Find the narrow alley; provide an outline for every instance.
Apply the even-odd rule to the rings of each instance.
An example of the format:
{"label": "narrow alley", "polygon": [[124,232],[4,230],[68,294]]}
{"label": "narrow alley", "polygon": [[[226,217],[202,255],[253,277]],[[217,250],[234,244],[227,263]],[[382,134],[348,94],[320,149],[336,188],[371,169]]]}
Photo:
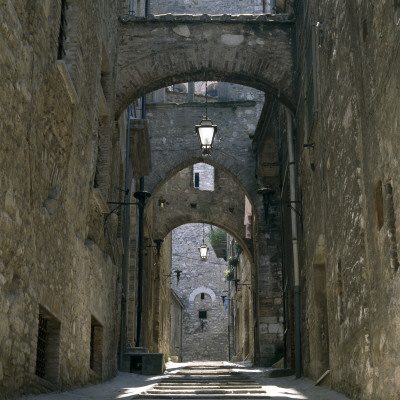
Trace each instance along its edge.
{"label": "narrow alley", "polygon": [[297,379],[293,376],[273,377],[277,375],[283,375],[282,370],[270,368],[257,368],[249,366],[246,362],[237,363],[225,362],[198,362],[178,363],[168,362],[166,374],[151,376],[119,372],[115,378],[107,382],[61,393],[53,393],[22,397],[17,400],[78,400],[155,399],[258,399],[287,400],[291,399],[318,400],[347,400],[347,397],[328,388],[316,386],[314,382],[307,378]]}

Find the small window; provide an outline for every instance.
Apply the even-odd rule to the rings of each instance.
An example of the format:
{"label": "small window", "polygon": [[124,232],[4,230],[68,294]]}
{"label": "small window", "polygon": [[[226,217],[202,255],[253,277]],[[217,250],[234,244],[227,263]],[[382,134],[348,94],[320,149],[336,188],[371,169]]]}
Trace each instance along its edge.
{"label": "small window", "polygon": [[204,300],[205,298],[205,294],[203,293],[201,293],[201,300]]}
{"label": "small window", "polygon": [[198,190],[214,191],[215,171],[213,166],[205,163],[197,163],[193,165],[193,181],[194,187],[200,189]]}
{"label": "small window", "polygon": [[207,319],[207,311],[199,311],[199,319]]}
{"label": "small window", "polygon": [[195,188],[199,188],[200,184],[200,180],[199,173],[197,172],[195,173],[194,182],[194,186]]}
{"label": "small window", "polygon": [[66,18],[67,2],[66,0],[62,0],[61,3],[60,25],[59,31],[58,42],[58,46],[57,59],[62,60],[66,54],[65,49],[66,29],[67,23]]}
{"label": "small window", "polygon": [[101,376],[102,374],[102,366],[103,350],[102,352],[103,344],[103,328],[99,322],[92,316],[91,319],[91,324],[90,347],[90,368],[94,371]]}
{"label": "small window", "polygon": [[384,223],[383,204],[382,184],[380,180],[376,187],[375,194],[375,198],[376,214],[378,230],[382,228]]}
{"label": "small window", "polygon": [[46,310],[41,306],[39,307],[38,326],[38,333],[36,355],[36,366],[35,373],[36,375],[53,383],[57,383],[58,379],[59,348],[60,342],[60,322]]}
{"label": "small window", "polygon": [[128,3],[128,14],[133,15],[135,14],[135,0],[129,0]]}

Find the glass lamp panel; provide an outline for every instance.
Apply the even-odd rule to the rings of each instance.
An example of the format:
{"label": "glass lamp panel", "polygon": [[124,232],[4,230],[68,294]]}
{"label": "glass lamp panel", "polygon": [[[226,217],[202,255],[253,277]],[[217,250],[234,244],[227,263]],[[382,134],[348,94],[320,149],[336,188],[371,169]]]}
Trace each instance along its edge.
{"label": "glass lamp panel", "polygon": [[213,141],[214,133],[214,127],[202,126],[201,126],[198,128],[200,139],[202,146],[211,146]]}
{"label": "glass lamp panel", "polygon": [[208,251],[209,250],[207,246],[204,244],[202,245],[198,248],[199,250],[201,259],[204,261],[207,259]]}

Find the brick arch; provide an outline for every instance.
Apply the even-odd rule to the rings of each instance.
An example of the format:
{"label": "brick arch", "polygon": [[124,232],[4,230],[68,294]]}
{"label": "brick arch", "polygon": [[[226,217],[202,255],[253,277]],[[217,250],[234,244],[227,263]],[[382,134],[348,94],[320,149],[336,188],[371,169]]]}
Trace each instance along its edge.
{"label": "brick arch", "polygon": [[133,17],[121,20],[119,49],[117,62],[118,74],[116,97],[116,117],[134,100],[147,93],[166,86],[184,81],[207,80],[227,81],[253,87],[260,90],[269,92],[292,110],[294,109],[293,69],[294,52],[293,45],[294,23],[283,16],[176,16],[169,15],[153,17],[148,19]]}

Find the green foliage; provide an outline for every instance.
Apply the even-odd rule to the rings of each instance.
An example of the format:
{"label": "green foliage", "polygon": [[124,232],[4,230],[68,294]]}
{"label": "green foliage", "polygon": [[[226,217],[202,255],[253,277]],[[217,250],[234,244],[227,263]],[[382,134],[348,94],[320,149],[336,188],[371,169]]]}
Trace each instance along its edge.
{"label": "green foliage", "polygon": [[235,242],[233,246],[233,247],[237,254],[241,254],[242,253],[242,249],[238,242]]}
{"label": "green foliage", "polygon": [[207,237],[209,238],[212,245],[215,245],[221,243],[226,242],[226,232],[223,230],[219,228],[213,228],[207,233]]}
{"label": "green foliage", "polygon": [[238,265],[239,261],[238,257],[236,256],[231,256],[228,261],[229,266],[234,267]]}
{"label": "green foliage", "polygon": [[226,280],[230,281],[228,280],[233,280],[234,276],[234,271],[233,269],[229,269],[225,271],[224,275],[226,279]]}

